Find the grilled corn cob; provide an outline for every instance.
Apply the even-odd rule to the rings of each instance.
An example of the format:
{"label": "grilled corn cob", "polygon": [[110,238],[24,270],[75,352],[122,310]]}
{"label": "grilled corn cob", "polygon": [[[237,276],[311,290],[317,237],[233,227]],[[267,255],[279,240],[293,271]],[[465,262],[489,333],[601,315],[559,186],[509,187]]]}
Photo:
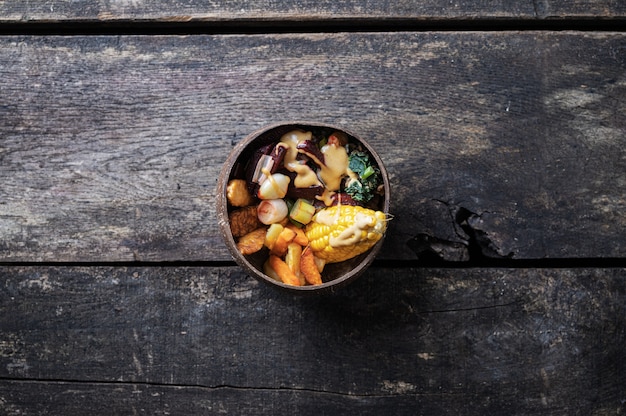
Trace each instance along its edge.
{"label": "grilled corn cob", "polygon": [[387,219],[384,213],[380,211],[376,211],[358,206],[346,206],[338,205],[323,209],[317,213],[306,227],[305,232],[309,240],[311,249],[315,252],[315,256],[329,263],[334,263],[344,261],[354,257],[366,251],[379,241],[385,232]]}

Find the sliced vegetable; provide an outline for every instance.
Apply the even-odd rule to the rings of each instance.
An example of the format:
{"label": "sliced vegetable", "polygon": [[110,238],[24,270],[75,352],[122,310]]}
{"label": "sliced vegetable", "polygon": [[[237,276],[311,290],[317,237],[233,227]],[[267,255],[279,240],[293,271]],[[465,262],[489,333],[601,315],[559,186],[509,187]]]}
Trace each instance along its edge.
{"label": "sliced vegetable", "polygon": [[295,276],[299,278],[301,285],[305,285],[305,280],[301,273],[301,266],[302,246],[294,242],[293,242],[288,245],[287,251],[285,257],[285,261],[288,266]]}
{"label": "sliced vegetable", "polygon": [[314,200],[317,196],[321,196],[324,192],[324,187],[320,185],[301,188],[297,187],[291,182],[288,188],[287,195],[288,196],[295,199],[300,198]]}
{"label": "sliced vegetable", "polygon": [[271,249],[271,253],[276,255],[282,257],[286,254],[288,246],[295,238],[296,232],[288,228],[283,228],[283,229],[277,238]]}
{"label": "sliced vegetable", "polygon": [[324,156],[321,152],[319,147],[311,140],[305,140],[298,143],[296,147],[297,147],[298,152],[302,153],[306,155],[310,158],[318,165],[325,165],[325,160]]}
{"label": "sliced vegetable", "polygon": [[284,283],[296,286],[301,286],[301,282],[299,278],[294,274],[286,263],[277,256],[271,254],[269,257],[269,265],[276,273]]}
{"label": "sliced vegetable", "polygon": [[375,169],[371,166],[369,166],[359,175],[361,179],[366,179],[370,177],[372,175],[376,173]]}
{"label": "sliced vegetable", "polygon": [[266,179],[261,183],[257,196],[261,199],[277,199],[284,198],[287,192],[288,187],[290,180],[288,176],[279,173],[268,175]]}
{"label": "sliced vegetable", "polygon": [[300,244],[301,246],[306,247],[309,243],[308,239],[303,229],[299,227],[292,223],[288,223],[285,227],[292,229],[296,234],[293,241],[296,243]]}
{"label": "sliced vegetable", "polygon": [[288,214],[288,210],[286,202],[282,199],[270,199],[268,200],[262,200],[259,204],[257,208],[257,213],[259,220],[264,224],[268,225],[280,222],[281,221],[286,218]]}
{"label": "sliced vegetable", "polygon": [[284,227],[280,224],[276,223],[271,225],[270,226],[266,232],[264,244],[267,248],[271,250],[273,247],[278,237],[282,231]]}
{"label": "sliced vegetable", "polygon": [[246,174],[249,187],[255,194],[259,185],[267,178],[267,171],[271,174],[275,173],[281,166],[286,152],[285,148],[274,143],[262,147],[255,152],[248,166]]}
{"label": "sliced vegetable", "polygon": [[355,201],[349,194],[344,192],[339,192],[341,193],[336,193],[331,196],[331,202],[330,206],[339,205],[346,205],[355,206],[360,205],[359,202]]}
{"label": "sliced vegetable", "polygon": [[307,200],[300,198],[294,204],[289,214],[290,218],[298,223],[306,225],[310,222],[316,210],[313,204]]}

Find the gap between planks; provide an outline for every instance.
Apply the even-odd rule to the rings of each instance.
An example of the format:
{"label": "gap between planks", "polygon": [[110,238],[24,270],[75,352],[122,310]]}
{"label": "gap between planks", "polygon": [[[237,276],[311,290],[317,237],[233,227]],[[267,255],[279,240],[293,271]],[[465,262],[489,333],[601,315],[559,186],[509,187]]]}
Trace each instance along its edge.
{"label": "gap between planks", "polygon": [[[626,268],[626,258],[566,258],[522,259],[500,258],[480,258],[467,261],[446,261],[432,256],[424,259],[408,260],[384,259],[375,260],[370,267],[375,268],[395,269],[414,268],[433,268],[456,269],[485,268],[520,269],[577,269],[600,268]],[[236,267],[237,263],[233,261],[184,261],[156,261],[84,262],[55,262],[51,261],[39,262],[34,261],[28,262],[0,262],[0,267],[152,267],[156,268],[169,267],[175,268],[180,267],[203,268],[212,267]]]}
{"label": "gap between planks", "polygon": [[112,21],[95,20],[10,22],[0,24],[0,35],[36,35],[59,36],[78,35],[82,36],[115,35],[208,35],[231,34],[235,35],[256,34],[301,33],[364,32],[379,32],[383,33],[402,32],[451,31],[459,32],[470,31],[486,32],[503,31],[575,31],[624,32],[626,28],[626,16],[600,18],[596,17],[554,18],[512,18],[474,17],[445,19],[441,18],[371,18],[353,17],[341,18],[313,17],[301,20],[289,18],[210,20],[192,19],[181,21],[123,19]]}

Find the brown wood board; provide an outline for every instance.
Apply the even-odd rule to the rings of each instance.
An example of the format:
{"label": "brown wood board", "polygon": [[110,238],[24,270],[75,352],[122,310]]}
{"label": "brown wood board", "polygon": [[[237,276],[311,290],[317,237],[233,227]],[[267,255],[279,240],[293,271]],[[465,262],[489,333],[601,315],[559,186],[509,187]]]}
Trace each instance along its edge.
{"label": "brown wood board", "polygon": [[136,412],[198,414],[211,409],[237,414],[285,414],[329,414],[337,410],[373,415],[385,408],[395,414],[618,414],[623,410],[626,369],[622,351],[626,335],[626,271],[622,269],[463,269],[371,268],[361,279],[336,294],[316,298],[291,296],[257,283],[235,267],[13,267],[0,267],[0,412],[4,414],[44,414],[48,411],[69,415],[104,409],[129,414]]}
{"label": "brown wood board", "polygon": [[494,257],[530,258],[625,257],[626,140],[626,39],[624,34],[563,32],[431,33],[311,34],[241,36],[1,37],[0,112],[0,260],[5,261],[183,261],[231,259],[219,237],[214,210],[215,182],[228,151],[247,134],[261,126],[283,120],[307,119],[338,124],[362,134],[380,154],[391,176],[394,217],[380,258],[412,260],[423,250],[439,252],[445,259],[465,260],[472,249]]}

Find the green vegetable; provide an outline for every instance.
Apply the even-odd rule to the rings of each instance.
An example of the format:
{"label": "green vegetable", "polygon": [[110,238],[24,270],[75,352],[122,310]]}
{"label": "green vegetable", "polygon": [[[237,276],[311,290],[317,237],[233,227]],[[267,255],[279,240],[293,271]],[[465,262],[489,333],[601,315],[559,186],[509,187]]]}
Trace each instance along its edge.
{"label": "green vegetable", "polygon": [[365,171],[364,171],[359,175],[361,179],[366,179],[370,177],[371,175],[375,173],[375,171],[373,167],[372,166],[368,166]]}
{"label": "green vegetable", "polygon": [[349,169],[358,175],[358,180],[350,180],[344,190],[356,201],[364,203],[368,202],[374,195],[381,182],[380,172],[378,168],[374,166],[368,154],[362,151],[355,150],[349,154]]}
{"label": "green vegetable", "polygon": [[314,205],[308,201],[301,198],[296,200],[289,214],[290,219],[300,224],[308,224],[311,220],[316,211]]}

